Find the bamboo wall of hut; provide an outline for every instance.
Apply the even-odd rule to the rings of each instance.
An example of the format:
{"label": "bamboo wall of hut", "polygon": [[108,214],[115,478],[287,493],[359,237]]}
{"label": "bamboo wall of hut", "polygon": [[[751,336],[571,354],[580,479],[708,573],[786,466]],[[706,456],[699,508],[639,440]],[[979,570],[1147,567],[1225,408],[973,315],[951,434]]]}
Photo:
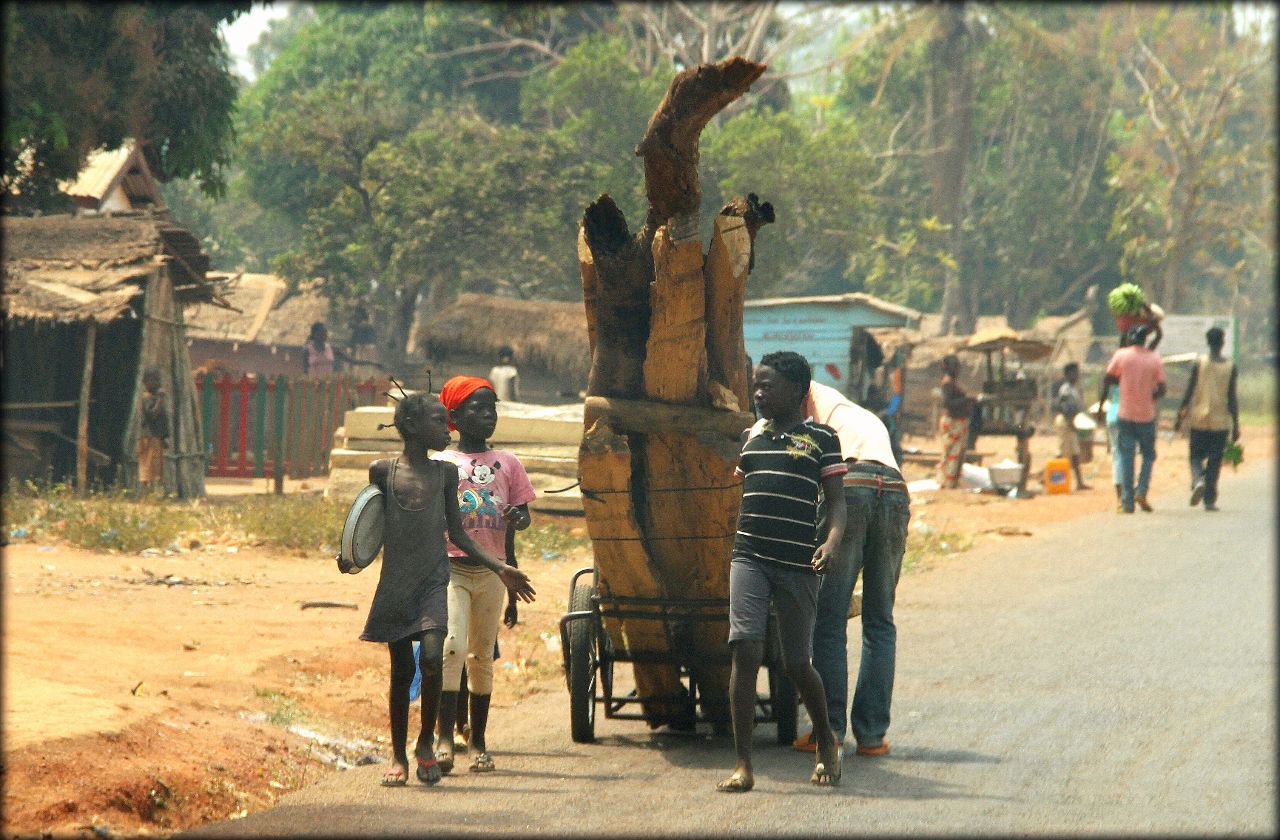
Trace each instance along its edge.
{"label": "bamboo wall of hut", "polygon": [[165,467],[165,489],[186,499],[204,494],[205,450],[187,352],[182,313],[185,302],[216,299],[216,288],[206,279],[208,260],[191,234],[155,214],[138,213],[106,217],[4,217],[4,285],[0,300],[5,329],[1,366],[6,448],[18,457],[6,459],[6,477],[78,482],[82,487],[90,480],[136,486],[141,376],[148,367],[158,367],[168,398],[170,434]]}

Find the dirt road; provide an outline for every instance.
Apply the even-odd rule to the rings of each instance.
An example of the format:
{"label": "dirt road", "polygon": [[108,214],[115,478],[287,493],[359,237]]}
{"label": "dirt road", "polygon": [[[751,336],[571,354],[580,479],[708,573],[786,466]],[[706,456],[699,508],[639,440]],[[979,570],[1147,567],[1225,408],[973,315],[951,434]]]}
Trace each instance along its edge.
{"label": "dirt road", "polygon": [[571,745],[560,727],[541,729],[521,725],[564,713],[561,698],[538,695],[519,716],[503,715],[497,727],[504,772],[491,776],[456,775],[435,788],[380,789],[377,768],[360,768],[288,796],[274,809],[192,832],[189,836],[467,834],[498,836],[663,836],[906,834],[1237,833],[1275,835],[1275,639],[1274,472],[1261,467],[1231,483],[1231,504],[1218,514],[1172,507],[1147,515],[1096,514],[1045,529],[1032,552],[1008,546],[978,553],[907,581],[899,593],[900,662],[889,758],[845,758],[843,784],[836,790],[815,789],[806,781],[812,758],[775,745],[766,726],[757,730],[757,790],[744,796],[719,795],[712,787],[733,765],[730,740],[650,734],[638,723],[605,721],[594,745]]}
{"label": "dirt road", "polygon": [[[318,783],[363,786],[378,767],[337,770],[363,759],[386,761],[386,650],[356,641],[376,575],[339,576],[327,558],[291,556],[213,543],[182,554],[147,556],[96,553],[59,546],[24,543],[4,547],[4,835],[99,833],[160,834],[268,809],[283,796]],[[565,606],[568,577],[591,560],[587,550],[570,555],[521,558],[540,592],[537,604],[522,608],[522,622],[514,631],[502,630],[494,718],[499,765],[523,776],[450,780],[450,786],[479,792],[501,790],[499,783],[534,789],[583,774],[580,756],[604,761],[587,775],[633,779],[650,758],[665,755],[697,772],[687,780],[692,788],[723,764],[725,746],[652,735],[642,724],[601,721],[604,742],[629,749],[576,748],[568,739],[567,705],[558,652],[546,645]],[[1053,541],[1057,523],[1114,520],[1106,466],[1100,459],[1091,470],[1097,490],[1021,501],[956,492],[919,495],[913,503],[913,528],[926,526],[969,549],[959,554],[928,556],[904,580],[902,634],[937,632],[932,615],[944,597],[917,606],[913,594],[966,579],[977,564],[1017,570],[1032,556],[1052,570],[1078,550]],[[1184,441],[1162,442],[1149,524],[1180,523],[1186,515]],[[1256,429],[1246,435],[1249,464],[1224,478],[1224,516],[1231,516],[1243,480],[1273,456],[1273,429]],[[764,777],[790,781],[798,771],[790,751],[763,751]],[[916,663],[905,659],[899,689],[939,703],[928,674],[906,676]],[[946,634],[938,640],[912,641],[912,647],[959,646]],[[1041,464],[1052,438],[1036,438],[1035,458]],[[646,772],[664,779],[673,769],[665,760]],[[314,600],[357,605],[303,608]],[[897,727],[919,729],[918,722],[900,717]],[[949,720],[953,711],[943,707],[929,716]],[[899,703],[900,716],[923,708]],[[906,477],[923,477],[929,470],[916,466]],[[951,699],[961,711],[967,688]],[[1019,591],[1006,604],[1024,600]]]}

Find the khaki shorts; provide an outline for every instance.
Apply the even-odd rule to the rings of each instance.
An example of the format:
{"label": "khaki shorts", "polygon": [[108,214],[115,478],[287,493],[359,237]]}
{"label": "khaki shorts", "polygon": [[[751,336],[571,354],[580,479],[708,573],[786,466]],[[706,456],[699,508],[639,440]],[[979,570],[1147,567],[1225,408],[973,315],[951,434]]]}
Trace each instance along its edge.
{"label": "khaki shorts", "polygon": [[163,470],[165,442],[162,438],[147,436],[141,436],[138,441],[139,482],[146,483],[163,480]]}
{"label": "khaki shorts", "polygon": [[1066,457],[1080,456],[1081,452],[1078,434],[1072,423],[1068,422],[1063,415],[1059,414],[1055,416],[1053,425],[1059,441],[1059,457]]}

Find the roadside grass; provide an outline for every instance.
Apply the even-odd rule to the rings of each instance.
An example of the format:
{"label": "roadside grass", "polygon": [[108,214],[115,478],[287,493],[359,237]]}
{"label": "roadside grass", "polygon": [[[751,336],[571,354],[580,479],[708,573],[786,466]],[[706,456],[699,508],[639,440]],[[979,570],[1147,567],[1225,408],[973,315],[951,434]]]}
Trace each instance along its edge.
{"label": "roadside grass", "polygon": [[131,495],[119,490],[98,491],[81,497],[65,484],[40,485],[29,481],[21,484],[12,483],[5,489],[2,501],[2,523],[4,538],[11,541],[57,540],[92,549],[126,552],[134,552],[171,543],[183,533],[200,528],[201,514],[189,504],[166,501],[162,498]]}
{"label": "roadside grass", "polygon": [[1269,368],[1256,368],[1247,372],[1240,372],[1237,377],[1237,397],[1241,424],[1248,426],[1265,426],[1274,425],[1276,421],[1276,386],[1277,370]]}
{"label": "roadside grass", "polygon": [[525,530],[516,533],[516,559],[540,557],[545,560],[561,560],[574,549],[590,545],[590,540],[584,529],[568,527],[542,516],[542,521],[533,523]]}
{"label": "roadside grass", "polygon": [[263,545],[297,554],[335,553],[340,544],[346,506],[317,494],[297,494],[287,495],[255,494],[221,498],[207,505],[210,524],[205,527],[216,535],[223,535],[250,545]]}
{"label": "roadside grass", "polygon": [[[0,525],[4,539],[10,542],[61,542],[92,550],[137,553],[148,549],[165,550],[193,549],[209,543],[261,546],[301,556],[335,553],[339,544],[346,506],[314,494],[271,495],[266,493],[186,502],[154,495],[137,495],[121,489],[98,490],[82,497],[65,484],[10,483],[3,491]],[[517,536],[518,556],[556,561],[590,542],[584,530],[544,519]]]}
{"label": "roadside grass", "polygon": [[917,519],[909,528],[906,548],[903,559],[902,574],[909,574],[927,569],[932,561],[968,550],[973,544],[973,537],[959,533],[938,529]]}
{"label": "roadside grass", "polygon": [[275,726],[286,727],[296,723],[307,721],[306,713],[298,701],[288,696],[273,690],[255,689],[255,696],[265,699],[271,703],[271,709],[267,713],[267,721]]}

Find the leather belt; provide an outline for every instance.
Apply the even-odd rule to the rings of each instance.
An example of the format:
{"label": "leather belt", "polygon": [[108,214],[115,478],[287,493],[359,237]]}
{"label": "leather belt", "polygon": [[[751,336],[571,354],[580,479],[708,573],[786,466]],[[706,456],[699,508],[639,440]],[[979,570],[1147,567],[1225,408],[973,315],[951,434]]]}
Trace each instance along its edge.
{"label": "leather belt", "polygon": [[876,490],[878,496],[883,492],[896,492],[908,494],[908,489],[905,482],[895,479],[886,479],[882,476],[847,476],[843,479],[843,486],[869,487]]}

